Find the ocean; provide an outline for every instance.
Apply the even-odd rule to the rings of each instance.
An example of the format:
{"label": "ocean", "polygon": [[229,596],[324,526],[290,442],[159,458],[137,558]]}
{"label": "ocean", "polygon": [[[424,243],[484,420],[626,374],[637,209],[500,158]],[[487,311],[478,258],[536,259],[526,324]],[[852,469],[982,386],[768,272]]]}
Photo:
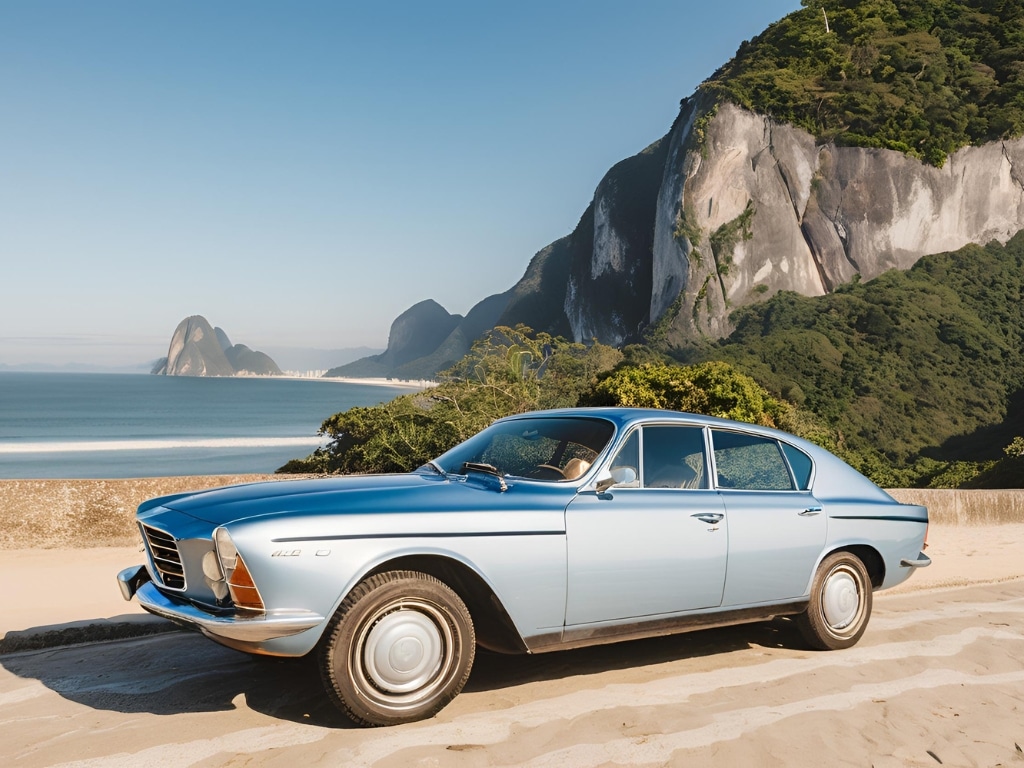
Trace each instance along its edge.
{"label": "ocean", "polygon": [[117,478],[220,474],[271,473],[292,458],[305,457],[327,440],[316,434],[323,420],[350,407],[374,405],[410,391],[406,388],[306,379],[168,377],[142,374],[88,374],[0,372],[0,479],[27,478]]}

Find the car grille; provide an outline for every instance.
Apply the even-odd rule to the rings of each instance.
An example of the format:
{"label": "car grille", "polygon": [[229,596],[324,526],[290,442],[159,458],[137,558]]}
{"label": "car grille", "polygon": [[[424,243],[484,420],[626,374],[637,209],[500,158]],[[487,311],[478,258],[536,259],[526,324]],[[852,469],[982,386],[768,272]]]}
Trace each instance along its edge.
{"label": "car grille", "polygon": [[184,590],[186,585],[183,566],[175,538],[165,532],[146,525],[141,526],[152,561],[157,571],[155,575],[163,586],[169,589]]}

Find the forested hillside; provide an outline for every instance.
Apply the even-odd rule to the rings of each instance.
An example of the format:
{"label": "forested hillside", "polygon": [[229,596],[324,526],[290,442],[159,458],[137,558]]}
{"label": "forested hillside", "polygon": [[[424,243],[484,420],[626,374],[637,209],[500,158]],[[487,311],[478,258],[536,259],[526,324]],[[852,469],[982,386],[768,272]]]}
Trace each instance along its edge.
{"label": "forested hillside", "polygon": [[727,98],[742,106],[804,128],[820,139],[834,139],[837,144],[895,149],[940,166],[948,154],[961,147],[1024,134],[1024,3],[1014,0],[803,0],[804,9],[785,17],[739,48],[736,56],[701,87],[706,92]]}
{"label": "forested hillside", "polygon": [[813,298],[786,293],[736,313],[737,330],[728,338],[701,351],[701,358],[729,361],[774,392],[812,412],[836,429],[840,446],[874,476],[886,465],[910,471],[892,478],[920,482],[943,467],[927,460],[997,459],[1014,437],[1024,432],[1024,232],[1005,245],[969,246],[955,252],[925,257],[908,271],[893,270],[870,282],[845,285],[831,295]]}

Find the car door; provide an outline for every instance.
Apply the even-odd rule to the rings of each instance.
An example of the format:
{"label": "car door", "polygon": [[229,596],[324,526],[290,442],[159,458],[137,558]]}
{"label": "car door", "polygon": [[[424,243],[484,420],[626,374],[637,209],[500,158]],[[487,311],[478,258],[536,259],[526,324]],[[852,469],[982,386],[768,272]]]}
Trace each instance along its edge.
{"label": "car door", "polygon": [[623,481],[604,494],[581,493],[567,506],[566,517],[568,567],[566,625],[645,617],[718,606],[722,602],[728,545],[726,512],[719,493],[710,487],[704,432],[700,427],[676,425],[651,425],[632,431],[611,463],[612,474]]}
{"label": "car door", "polygon": [[[806,466],[796,467],[800,452],[788,446],[786,452],[777,440],[740,431],[715,428],[711,430],[716,485],[724,502],[729,522],[729,566],[722,606],[734,606],[785,601],[806,596],[816,562],[825,542],[827,518],[820,504],[807,489],[811,460],[805,456]],[[791,450],[793,459],[786,461]]]}

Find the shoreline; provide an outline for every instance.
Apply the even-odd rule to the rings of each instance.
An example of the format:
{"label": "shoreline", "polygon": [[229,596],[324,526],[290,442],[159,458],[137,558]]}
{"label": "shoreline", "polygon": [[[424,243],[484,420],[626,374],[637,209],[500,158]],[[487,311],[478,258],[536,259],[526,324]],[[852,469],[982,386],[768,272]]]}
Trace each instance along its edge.
{"label": "shoreline", "polygon": [[292,375],[284,374],[278,375],[244,374],[225,376],[193,377],[191,378],[212,378],[296,381],[305,381],[350,384],[423,390],[437,386],[438,382],[431,380],[418,380],[394,379],[383,377],[369,377],[365,378],[353,377],[339,377]]}

